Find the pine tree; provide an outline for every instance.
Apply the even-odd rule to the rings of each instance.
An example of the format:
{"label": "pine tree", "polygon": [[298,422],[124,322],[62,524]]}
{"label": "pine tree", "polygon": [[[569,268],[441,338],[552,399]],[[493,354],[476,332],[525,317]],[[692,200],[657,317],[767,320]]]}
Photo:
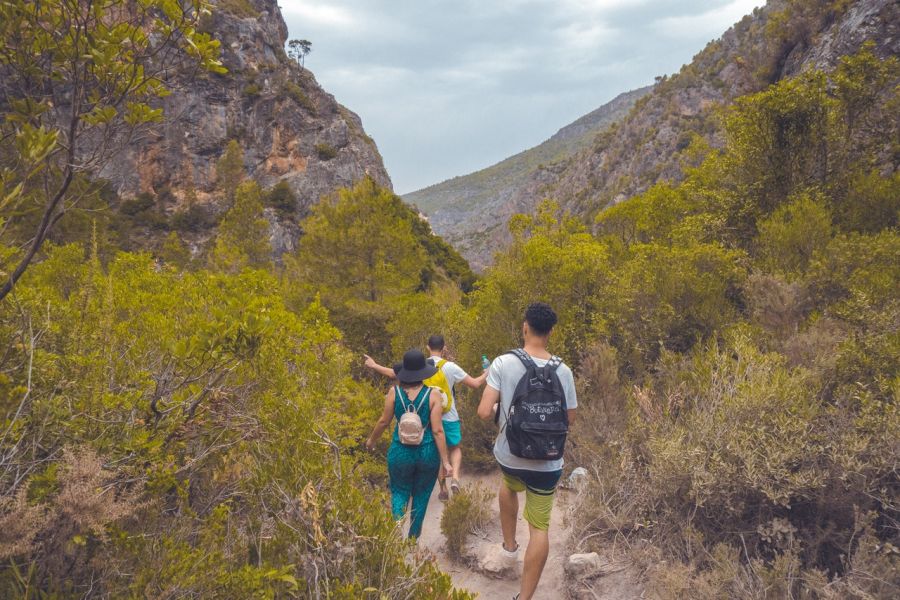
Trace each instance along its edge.
{"label": "pine tree", "polygon": [[218,235],[209,261],[213,268],[226,272],[234,273],[246,268],[262,268],[270,265],[272,249],[269,240],[269,225],[263,214],[263,206],[261,202],[261,190],[255,181],[247,181],[238,186],[234,195],[234,204],[225,215],[219,227]]}
{"label": "pine tree", "polygon": [[224,195],[229,206],[234,202],[236,189],[245,176],[243,156],[243,152],[241,147],[237,140],[232,139],[227,145],[225,151],[217,164],[217,185],[219,189]]}

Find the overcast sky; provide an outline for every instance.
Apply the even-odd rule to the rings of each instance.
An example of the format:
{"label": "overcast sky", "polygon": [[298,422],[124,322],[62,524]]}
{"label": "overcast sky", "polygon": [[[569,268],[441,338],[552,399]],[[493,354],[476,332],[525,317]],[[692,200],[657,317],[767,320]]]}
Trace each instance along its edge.
{"label": "overcast sky", "polygon": [[291,37],[310,39],[313,48],[305,63],[325,89],[361,117],[366,131],[376,140],[397,193],[407,193],[454,176],[478,170],[543,141],[561,127],[610,100],[619,93],[651,83],[656,75],[673,73],[762,0],[279,0]]}

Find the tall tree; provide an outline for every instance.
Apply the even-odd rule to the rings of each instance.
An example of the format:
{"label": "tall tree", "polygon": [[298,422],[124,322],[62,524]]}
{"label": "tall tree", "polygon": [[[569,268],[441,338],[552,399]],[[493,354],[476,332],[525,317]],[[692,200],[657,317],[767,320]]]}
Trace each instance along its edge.
{"label": "tall tree", "polygon": [[246,181],[238,186],[234,196],[234,204],[225,215],[219,227],[218,234],[210,259],[212,266],[222,271],[235,273],[247,267],[260,268],[269,264],[272,250],[269,240],[268,221],[264,218],[260,187],[253,181]]}
{"label": "tall tree", "polygon": [[[11,0],[0,3],[0,208],[6,215],[24,210],[33,202],[42,215],[31,239],[11,241],[20,247],[0,289],[0,300],[7,296],[34,258],[53,226],[75,205],[80,195],[71,193],[72,183],[81,175],[98,171],[139,126],[162,119],[162,109],[152,102],[167,94],[165,74],[174,67],[190,65],[207,71],[226,72],[219,60],[219,42],[197,29],[198,20],[209,9],[205,0],[141,0],[95,0],[89,3],[70,0]],[[0,236],[10,231],[0,223]]]}
{"label": "tall tree", "polygon": [[289,56],[297,62],[301,67],[305,67],[305,56],[311,52],[311,41],[304,39],[299,40],[297,39],[293,39],[288,42],[289,50]]}
{"label": "tall tree", "polygon": [[430,265],[422,246],[417,240],[409,222],[398,215],[396,196],[367,177],[351,189],[342,189],[332,197],[324,199],[301,225],[304,235],[300,238],[296,255],[285,257],[288,276],[294,284],[291,290],[301,295],[300,301],[309,302],[318,294],[353,346],[385,350],[389,349],[385,327],[398,300],[404,295],[414,293],[420,285],[422,272]]}
{"label": "tall tree", "polygon": [[237,140],[231,139],[227,145],[225,151],[217,163],[216,169],[217,184],[220,190],[225,196],[229,206],[233,203],[238,186],[244,178],[245,174],[243,156],[243,151]]}

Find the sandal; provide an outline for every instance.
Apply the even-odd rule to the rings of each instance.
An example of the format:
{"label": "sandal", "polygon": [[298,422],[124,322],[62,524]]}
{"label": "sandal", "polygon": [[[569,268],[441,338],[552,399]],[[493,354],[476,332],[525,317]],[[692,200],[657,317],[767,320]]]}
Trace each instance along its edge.
{"label": "sandal", "polygon": [[454,495],[459,494],[461,489],[460,483],[459,483],[458,479],[453,478],[451,479],[450,488],[451,490]]}

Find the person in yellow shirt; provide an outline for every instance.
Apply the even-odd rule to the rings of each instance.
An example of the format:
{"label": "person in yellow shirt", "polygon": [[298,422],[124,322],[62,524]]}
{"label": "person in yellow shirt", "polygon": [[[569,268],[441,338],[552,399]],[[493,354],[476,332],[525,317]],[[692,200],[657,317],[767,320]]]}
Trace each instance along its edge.
{"label": "person in yellow shirt", "polygon": [[[453,475],[450,479],[450,489],[454,494],[459,492],[460,486],[459,482],[462,462],[461,436],[461,421],[456,407],[455,384],[460,383],[476,390],[484,384],[488,374],[487,370],[477,377],[472,377],[456,363],[446,359],[446,346],[444,337],[438,333],[429,337],[427,344],[430,362],[440,369],[450,392],[449,407],[443,414],[442,423],[446,438]],[[394,370],[379,364],[368,355],[364,355],[366,367],[388,377],[395,377]],[[449,499],[445,471],[442,467],[438,481],[440,486],[439,497],[442,501]],[[428,385],[436,386],[432,379]]]}

